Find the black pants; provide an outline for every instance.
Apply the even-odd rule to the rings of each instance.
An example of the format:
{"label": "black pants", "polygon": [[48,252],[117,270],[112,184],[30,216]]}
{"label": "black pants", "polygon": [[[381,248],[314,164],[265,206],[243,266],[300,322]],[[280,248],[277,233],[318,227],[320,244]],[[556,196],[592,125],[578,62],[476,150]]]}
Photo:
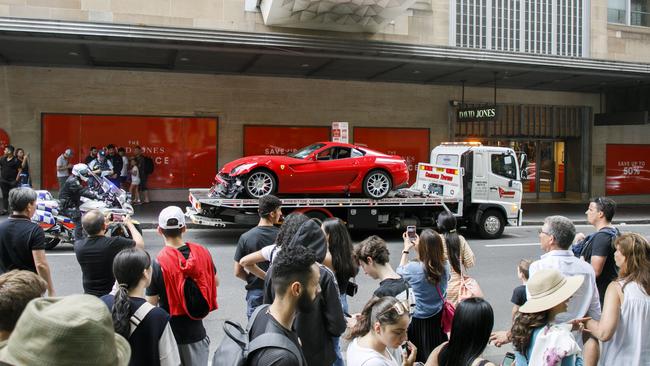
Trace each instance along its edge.
{"label": "black pants", "polygon": [[16,187],[16,182],[11,182],[4,180],[0,180],[0,188],[2,192],[2,209],[7,210],[9,210],[9,205],[8,201],[9,191],[14,188]]}

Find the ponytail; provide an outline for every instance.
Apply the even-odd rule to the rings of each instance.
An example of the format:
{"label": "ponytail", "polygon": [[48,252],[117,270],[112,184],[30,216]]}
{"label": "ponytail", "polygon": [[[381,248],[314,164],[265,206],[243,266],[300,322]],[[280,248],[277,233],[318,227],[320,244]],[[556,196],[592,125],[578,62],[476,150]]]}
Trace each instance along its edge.
{"label": "ponytail", "polygon": [[130,248],[120,251],[115,257],[113,263],[113,273],[119,285],[115,294],[113,306],[111,310],[115,332],[128,339],[130,335],[130,328],[131,306],[129,296],[129,291],[137,287],[143,277],[143,272],[151,267],[151,260],[149,255],[146,251],[136,248]]}
{"label": "ponytail", "polygon": [[115,332],[128,339],[130,335],[130,326],[129,321],[131,308],[126,284],[120,284],[115,294],[112,310],[112,316]]}
{"label": "ponytail", "polygon": [[364,336],[369,333],[374,323],[378,322],[382,325],[396,324],[403,315],[409,315],[409,307],[395,298],[390,296],[380,297],[373,296],[364,307],[360,315],[358,315],[356,323],[350,330],[349,334],[345,338],[349,340],[359,337]]}

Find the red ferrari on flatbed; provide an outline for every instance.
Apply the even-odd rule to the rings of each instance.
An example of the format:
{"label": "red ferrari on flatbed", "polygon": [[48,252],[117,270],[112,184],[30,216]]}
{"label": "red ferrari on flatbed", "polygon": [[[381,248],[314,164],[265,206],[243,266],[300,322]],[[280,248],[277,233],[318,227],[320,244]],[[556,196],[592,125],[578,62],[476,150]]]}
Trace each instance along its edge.
{"label": "red ferrari on flatbed", "polygon": [[364,147],[350,144],[330,142],[317,142],[286,156],[270,156],[266,155],[243,157],[227,164],[217,173],[214,193],[224,198],[236,198],[242,191],[252,198],[257,198],[269,194],[364,194],[367,198],[380,199],[386,196],[390,191],[407,185],[409,176],[407,165],[402,157],[384,154]]}

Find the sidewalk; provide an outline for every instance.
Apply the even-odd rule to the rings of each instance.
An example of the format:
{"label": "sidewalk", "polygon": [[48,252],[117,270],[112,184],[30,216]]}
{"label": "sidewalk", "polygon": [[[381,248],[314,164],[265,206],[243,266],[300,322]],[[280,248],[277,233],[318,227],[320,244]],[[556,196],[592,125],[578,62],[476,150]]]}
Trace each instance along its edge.
{"label": "sidewalk", "polygon": [[[522,204],[523,210],[523,225],[528,226],[541,226],[545,217],[552,215],[562,215],[567,217],[573,221],[576,225],[583,224],[587,224],[585,212],[587,208],[587,203],[533,203],[527,202]],[[185,207],[189,205],[188,201],[180,202],[156,202],[135,206],[135,213],[134,218],[141,222],[142,229],[151,229],[157,227],[157,217],[159,212],[164,208],[171,205],[179,206],[185,212]],[[650,224],[650,205],[636,205],[626,204],[617,206],[617,211],[613,221],[614,224],[626,223],[627,224]],[[187,227],[202,228],[206,228],[206,226],[195,225],[190,223]]]}

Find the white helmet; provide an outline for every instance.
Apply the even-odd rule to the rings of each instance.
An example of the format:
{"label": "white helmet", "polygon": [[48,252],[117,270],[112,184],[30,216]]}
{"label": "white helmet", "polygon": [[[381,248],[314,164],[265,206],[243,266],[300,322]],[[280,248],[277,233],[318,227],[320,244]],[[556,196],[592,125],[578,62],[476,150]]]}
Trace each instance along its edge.
{"label": "white helmet", "polygon": [[78,163],[80,164],[75,164],[72,169],[72,175],[78,177],[84,181],[87,181],[90,176],[90,171],[87,165],[82,163]]}

